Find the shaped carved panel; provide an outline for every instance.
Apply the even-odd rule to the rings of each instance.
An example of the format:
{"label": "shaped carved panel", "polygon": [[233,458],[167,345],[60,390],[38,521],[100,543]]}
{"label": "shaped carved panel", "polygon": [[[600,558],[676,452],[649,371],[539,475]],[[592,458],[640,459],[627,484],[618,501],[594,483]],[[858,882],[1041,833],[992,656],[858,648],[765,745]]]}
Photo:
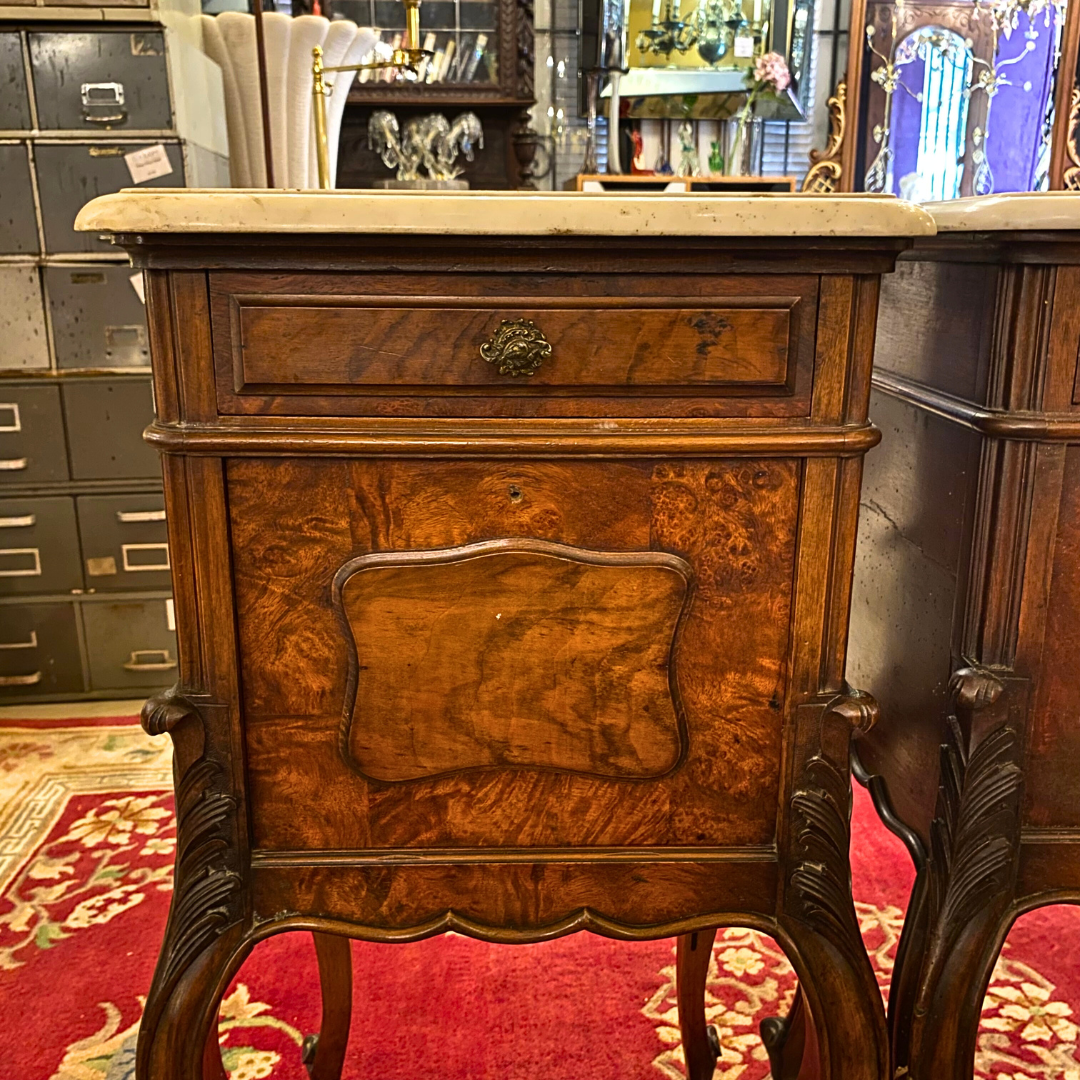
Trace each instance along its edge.
{"label": "shaped carved panel", "polygon": [[334,601],[351,639],[352,655],[341,737],[343,757],[361,775],[385,782],[411,781],[472,769],[534,767],[611,778],[646,779],[662,776],[677,766],[686,753],[686,726],[680,711],[672,658],[679,623],[687,604],[693,572],[682,558],[658,552],[622,553],[595,552],[552,542],[525,539],[492,541],[433,551],[376,553],[351,560],[335,575]]}

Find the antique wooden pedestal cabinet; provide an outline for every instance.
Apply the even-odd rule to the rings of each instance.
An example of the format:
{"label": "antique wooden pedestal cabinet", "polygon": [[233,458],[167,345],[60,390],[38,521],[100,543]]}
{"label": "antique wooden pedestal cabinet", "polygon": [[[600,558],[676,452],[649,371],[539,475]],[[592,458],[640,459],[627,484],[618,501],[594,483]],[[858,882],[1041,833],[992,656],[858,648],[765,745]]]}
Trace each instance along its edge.
{"label": "antique wooden pedestal cabinet", "polygon": [[1045,903],[1080,902],[1080,677],[1080,384],[1076,367],[1080,335],[1080,196],[1004,196],[931,206],[940,235],[917,243],[883,285],[871,411],[884,439],[867,463],[853,600],[849,676],[877,696],[881,722],[854,743],[880,813],[906,841],[919,870],[892,983],[890,1018],[896,1068],[919,1080],[970,1079],[982,1000],[1005,934],[1017,914]]}
{"label": "antique wooden pedestal cabinet", "polygon": [[873,721],[873,703],[847,690],[843,678],[862,455],[879,437],[866,418],[879,280],[912,237],[933,232],[928,215],[894,199],[231,193],[132,192],[94,201],[80,216],[80,228],[114,232],[146,275],[158,417],[148,436],[163,452],[182,672],[176,689],[145,708],[146,729],[174,737],[180,841],[176,895],[138,1046],[140,1080],[188,1080],[221,1073],[211,1022],[225,985],[256,941],[287,929],[315,932],[324,982],[324,1031],[306,1055],[315,1078],[339,1072],[348,1029],[349,936],[395,943],[452,930],[504,944],[540,940],[580,930],[628,939],[679,935],[680,1012],[692,1080],[711,1077],[715,1055],[703,1013],[704,983],[715,927],[742,924],[773,934],[789,954],[805,990],[795,1015],[765,1024],[777,1069],[796,1073],[803,1062],[830,1080],[881,1080],[888,1070],[884,1010],[854,917],[848,865],[849,737]]}

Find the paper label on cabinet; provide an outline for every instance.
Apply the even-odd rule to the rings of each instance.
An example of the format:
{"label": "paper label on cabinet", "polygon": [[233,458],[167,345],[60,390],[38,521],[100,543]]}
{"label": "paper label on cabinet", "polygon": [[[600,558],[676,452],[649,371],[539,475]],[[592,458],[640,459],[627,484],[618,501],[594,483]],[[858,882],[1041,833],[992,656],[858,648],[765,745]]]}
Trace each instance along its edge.
{"label": "paper label on cabinet", "polygon": [[737,58],[752,58],[754,54],[754,38],[751,36],[736,36],[734,43],[734,56]]}
{"label": "paper label on cabinet", "polygon": [[129,280],[134,290],[143,304],[145,304],[144,279],[142,271],[130,275]]}
{"label": "paper label on cabinet", "polygon": [[140,184],[172,173],[173,169],[163,144],[156,144],[152,146],[132,151],[123,156],[134,184]]}

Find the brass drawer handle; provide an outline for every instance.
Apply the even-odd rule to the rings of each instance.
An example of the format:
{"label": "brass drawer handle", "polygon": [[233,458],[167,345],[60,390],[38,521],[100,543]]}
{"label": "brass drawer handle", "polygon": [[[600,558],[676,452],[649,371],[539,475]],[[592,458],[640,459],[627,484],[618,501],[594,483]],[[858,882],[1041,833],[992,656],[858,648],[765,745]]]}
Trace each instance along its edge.
{"label": "brass drawer handle", "polygon": [[530,376],[536,372],[545,358],[551,355],[552,347],[531,319],[502,320],[498,329],[480,348],[480,354],[484,360],[495,365],[499,375]]}

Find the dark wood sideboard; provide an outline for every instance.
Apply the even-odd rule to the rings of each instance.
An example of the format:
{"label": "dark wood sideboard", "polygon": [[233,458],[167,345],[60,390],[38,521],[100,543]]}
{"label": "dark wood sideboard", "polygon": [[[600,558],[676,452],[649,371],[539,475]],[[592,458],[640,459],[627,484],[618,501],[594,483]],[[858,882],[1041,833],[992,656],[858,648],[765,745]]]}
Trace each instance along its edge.
{"label": "dark wood sideboard", "polygon": [[[679,1004],[690,1077],[711,1078],[716,1057],[704,1018],[704,982],[716,927],[745,924],[773,935],[790,955],[804,991],[794,1015],[764,1025],[777,1074],[800,1070],[832,1080],[886,1080],[888,1063],[884,1009],[854,916],[848,859],[850,734],[873,723],[874,705],[843,682],[862,455],[879,437],[866,418],[879,278],[930,218],[895,200],[554,196],[222,195],[203,203],[139,192],[91,203],[80,227],[112,231],[146,274],[158,417],[148,436],[162,451],[182,670],[175,690],[147,703],[144,726],[174,738],[179,835],[177,889],[137,1048],[140,1080],[192,1080],[221,1073],[212,1021],[226,984],[256,941],[286,930],[315,932],[324,980],[324,1032],[307,1056],[317,1079],[338,1072],[348,1033],[349,937],[394,943],[453,930],[499,943],[531,942],[581,930],[627,939],[678,935]],[[399,207],[431,230],[393,231]],[[348,221],[381,222],[363,236]]]}
{"label": "dark wood sideboard", "polygon": [[1080,225],[1080,198],[1055,194],[932,206],[940,232],[904,255],[882,290],[870,415],[883,431],[882,444],[866,461],[853,601],[848,677],[877,696],[882,713],[878,726],[856,739],[857,765],[886,821],[905,841],[919,871],[896,961],[888,1008],[895,1068],[915,1080],[970,1080],[984,994],[1006,933],[1018,914],[1045,903],[1080,902],[1080,680],[1077,676],[1080,641],[1080,232],[1061,228]]}

